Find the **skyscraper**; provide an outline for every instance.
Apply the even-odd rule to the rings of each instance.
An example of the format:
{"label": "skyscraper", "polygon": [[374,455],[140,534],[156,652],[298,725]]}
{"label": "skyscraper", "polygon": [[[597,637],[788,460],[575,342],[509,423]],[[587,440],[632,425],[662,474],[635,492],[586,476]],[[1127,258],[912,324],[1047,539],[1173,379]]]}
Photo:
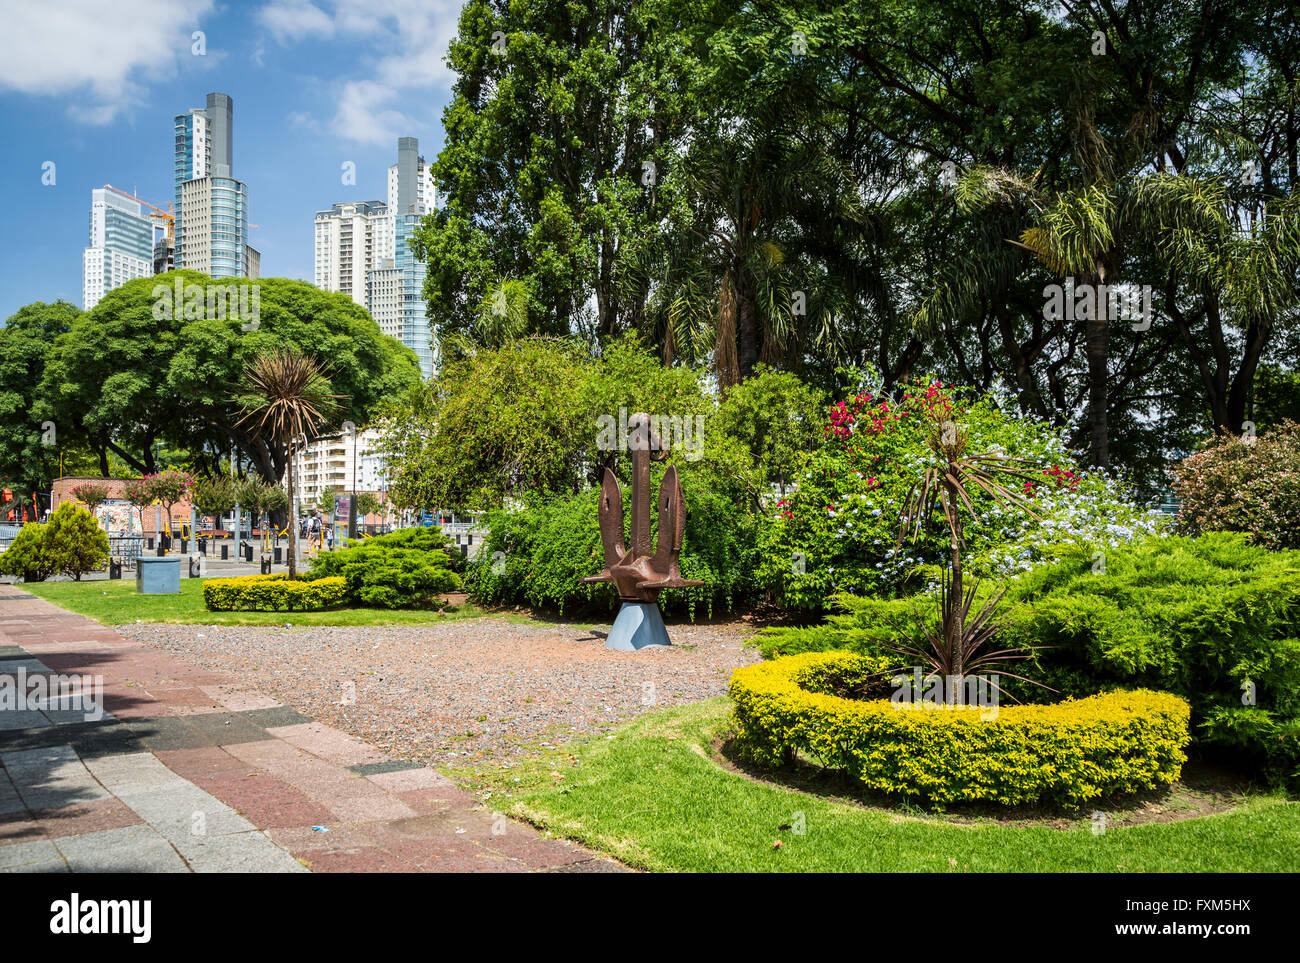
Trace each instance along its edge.
{"label": "skyscraper", "polygon": [[431,335],[423,293],[426,268],[410,251],[409,240],[421,218],[434,209],[435,191],[431,170],[419,153],[417,138],[403,137],[398,140],[398,163],[388,170],[388,202],[372,201],[339,203],[315,215],[315,285],[323,290],[347,292],[370,312],[383,333],[401,341],[416,353],[424,378],[432,375],[436,354]]}
{"label": "skyscraper", "polygon": [[206,106],[176,116],[174,123],[174,145],[175,233],[174,266],[199,271],[215,278],[250,277],[249,263],[255,253],[248,246],[247,186],[233,177],[233,102],[227,94],[216,92],[207,94]]}
{"label": "skyscraper", "polygon": [[110,189],[92,189],[92,207],[89,220],[89,240],[83,254],[83,308],[88,311],[109,291],[134,278],[152,276],[154,223],[138,203]]}
{"label": "skyscraper", "polygon": [[392,260],[392,230],[387,207],[381,200],[334,204],[331,209],[318,212],[315,218],[315,261],[314,284],[323,290],[347,292],[356,303],[374,312],[367,291],[368,275]]}

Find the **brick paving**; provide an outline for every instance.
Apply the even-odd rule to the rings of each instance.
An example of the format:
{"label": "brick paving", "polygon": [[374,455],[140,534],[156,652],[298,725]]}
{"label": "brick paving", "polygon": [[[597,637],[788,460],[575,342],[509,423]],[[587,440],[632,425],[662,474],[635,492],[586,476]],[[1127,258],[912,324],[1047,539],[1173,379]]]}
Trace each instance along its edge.
{"label": "brick paving", "polygon": [[103,680],[98,711],[47,700],[34,706],[0,702],[0,872],[620,872],[624,868],[569,842],[540,836],[533,828],[488,811],[472,795],[432,769],[390,758],[364,742],[312,719],[227,675],[199,668],[5,584],[0,587],[0,685],[13,694],[22,678],[89,675]]}

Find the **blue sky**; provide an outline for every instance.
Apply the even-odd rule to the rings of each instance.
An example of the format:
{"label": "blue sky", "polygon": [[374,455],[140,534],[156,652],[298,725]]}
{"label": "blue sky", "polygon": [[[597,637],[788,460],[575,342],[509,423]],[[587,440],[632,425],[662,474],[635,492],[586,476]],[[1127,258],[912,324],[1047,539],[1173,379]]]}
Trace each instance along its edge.
{"label": "blue sky", "polygon": [[[29,302],[62,299],[81,305],[81,257],[86,244],[91,190],[109,183],[165,207],[171,196],[173,116],[204,104],[208,91],[226,91],[234,100],[234,175],[248,184],[252,245],[262,252],[262,275],[311,280],[314,212],[345,200],[385,199],[387,167],[396,161],[396,137],[416,136],[423,155],[432,161],[443,142],[441,119],[454,77],[443,61],[455,29],[461,0],[279,0],[217,3],[212,0],[0,0],[0,321]],[[356,186],[342,184],[342,164],[356,164]],[[54,185],[41,184],[46,161],[54,162]],[[203,31],[206,54],[194,54],[194,31]]]}

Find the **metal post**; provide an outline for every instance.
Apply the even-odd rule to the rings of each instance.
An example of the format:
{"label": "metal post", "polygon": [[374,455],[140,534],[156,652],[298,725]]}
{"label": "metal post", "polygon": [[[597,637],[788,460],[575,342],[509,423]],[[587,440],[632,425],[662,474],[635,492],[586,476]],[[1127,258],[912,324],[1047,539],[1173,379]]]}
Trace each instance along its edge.
{"label": "metal post", "polygon": [[359,455],[358,448],[358,435],[355,424],[352,429],[353,443],[353,467],[351,492],[349,501],[348,538],[356,538],[356,519],[357,515],[356,500],[356,483],[357,463]]}

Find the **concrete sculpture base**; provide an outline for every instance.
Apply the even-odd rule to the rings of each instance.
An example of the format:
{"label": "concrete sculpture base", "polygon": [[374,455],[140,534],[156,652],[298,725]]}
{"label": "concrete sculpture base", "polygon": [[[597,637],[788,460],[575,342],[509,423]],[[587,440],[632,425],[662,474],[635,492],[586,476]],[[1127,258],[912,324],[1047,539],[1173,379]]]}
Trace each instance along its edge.
{"label": "concrete sculpture base", "polygon": [[606,647],[623,651],[634,651],[650,646],[667,646],[671,644],[657,603],[633,602],[624,600],[606,642]]}

